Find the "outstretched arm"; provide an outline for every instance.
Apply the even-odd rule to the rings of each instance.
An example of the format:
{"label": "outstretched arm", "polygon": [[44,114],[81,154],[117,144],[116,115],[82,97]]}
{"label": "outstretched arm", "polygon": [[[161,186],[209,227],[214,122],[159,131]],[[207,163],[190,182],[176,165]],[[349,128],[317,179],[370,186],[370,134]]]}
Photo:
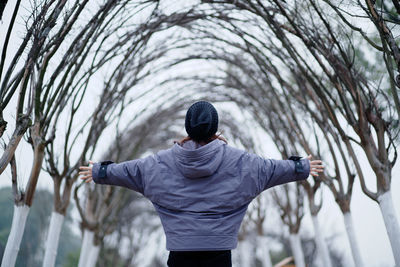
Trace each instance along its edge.
{"label": "outstretched arm", "polygon": [[144,174],[146,169],[149,170],[155,163],[154,157],[150,156],[145,158],[128,161],[117,164],[107,161],[109,162],[94,163],[90,160],[89,164],[93,164],[93,166],[80,166],[80,175],[82,175],[81,179],[85,180],[85,182],[89,182],[93,180],[95,183],[102,184],[115,185],[125,187],[138,192],[143,193],[144,189]]}
{"label": "outstretched arm", "polygon": [[308,157],[302,159],[298,157],[294,157],[289,160],[281,160],[263,159],[260,163],[260,175],[262,183],[262,190],[278,185],[283,184],[290,182],[302,180],[307,179],[309,175],[316,176],[323,171],[324,167],[321,160],[311,160],[313,156],[309,155]]}

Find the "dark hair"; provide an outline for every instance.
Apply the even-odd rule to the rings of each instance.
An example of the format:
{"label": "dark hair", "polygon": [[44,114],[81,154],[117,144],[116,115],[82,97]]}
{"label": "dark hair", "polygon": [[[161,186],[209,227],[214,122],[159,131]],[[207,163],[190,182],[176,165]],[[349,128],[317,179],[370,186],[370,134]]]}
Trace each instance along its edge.
{"label": "dark hair", "polygon": [[189,137],[194,141],[199,143],[202,142],[206,142],[216,134],[218,129],[218,113],[214,106],[210,103],[206,101],[198,101],[190,106],[186,113],[185,120],[185,129]]}
{"label": "dark hair", "polygon": [[187,136],[179,141],[174,141],[174,143],[178,143],[178,144],[182,145],[186,142],[192,140],[199,143],[200,142],[204,142],[208,144],[209,143],[217,139],[218,139],[226,143],[226,144],[228,143],[226,139],[219,134],[215,134],[206,140],[202,140],[198,141],[194,140],[189,136]]}

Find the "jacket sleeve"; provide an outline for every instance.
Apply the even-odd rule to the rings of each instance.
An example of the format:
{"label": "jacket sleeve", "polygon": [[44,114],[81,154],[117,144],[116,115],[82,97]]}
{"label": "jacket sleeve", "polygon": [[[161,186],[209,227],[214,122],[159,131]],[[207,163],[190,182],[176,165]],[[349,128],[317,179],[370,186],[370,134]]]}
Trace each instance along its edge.
{"label": "jacket sleeve", "polygon": [[252,196],[255,197],[263,191],[274,186],[296,181],[307,179],[310,171],[310,164],[308,159],[301,159],[298,157],[290,157],[294,160],[284,160],[266,159],[255,154],[249,153],[244,153],[241,162],[243,163],[242,168],[244,175],[248,176],[245,180]]}
{"label": "jacket sleeve", "polygon": [[303,180],[308,178],[310,170],[310,164],[308,159],[286,160],[280,160],[268,159],[258,158],[258,175],[260,186],[261,191],[265,190],[271,187],[295,181]]}
{"label": "jacket sleeve", "polygon": [[94,182],[98,184],[102,184],[115,185],[125,187],[143,194],[145,185],[145,180],[146,170],[150,166],[155,163],[155,162],[152,156],[148,157],[124,162],[118,164],[109,162],[104,163],[94,163],[92,171],[92,175]]}

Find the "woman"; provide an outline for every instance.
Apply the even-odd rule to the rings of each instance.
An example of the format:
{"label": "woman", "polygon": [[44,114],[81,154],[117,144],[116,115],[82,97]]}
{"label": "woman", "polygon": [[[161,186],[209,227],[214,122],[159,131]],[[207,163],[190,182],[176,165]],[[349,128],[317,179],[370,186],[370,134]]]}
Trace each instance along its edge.
{"label": "woman", "polygon": [[82,178],[88,182],[92,180],[96,183],[122,186],[141,193],[152,202],[160,217],[166,236],[167,248],[170,252],[168,262],[169,267],[231,266],[231,250],[237,246],[238,230],[250,202],[263,191],[273,186],[307,178],[309,174],[317,176],[323,169],[321,160],[310,161],[311,156],[305,159],[293,157],[288,160],[278,160],[266,159],[229,146],[223,138],[216,135],[218,124],[218,114],[213,105],[204,101],[193,103],[186,113],[185,127],[189,136],[170,148],[148,157],[116,164],[109,161],[93,164],[93,167],[80,166]]}

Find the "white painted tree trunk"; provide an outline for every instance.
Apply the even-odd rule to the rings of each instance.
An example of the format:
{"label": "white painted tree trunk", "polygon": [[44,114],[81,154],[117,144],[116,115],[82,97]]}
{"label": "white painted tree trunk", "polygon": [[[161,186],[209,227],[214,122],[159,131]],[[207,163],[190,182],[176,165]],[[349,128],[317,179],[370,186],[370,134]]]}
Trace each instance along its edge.
{"label": "white painted tree trunk", "polygon": [[320,255],[322,259],[324,266],[328,267],[332,267],[332,265],[327,245],[321,231],[317,215],[312,215],[313,227],[314,225],[315,239],[316,243],[318,252]]}
{"label": "white painted tree trunk", "polygon": [[79,267],[86,267],[91,249],[94,245],[93,246],[94,236],[94,232],[86,229],[84,231],[82,244],[79,261],[78,266]]}
{"label": "white painted tree trunk", "polygon": [[400,228],[398,220],[395,209],[394,209],[391,191],[388,191],[378,197],[379,206],[383,217],[386,229],[391,245],[395,261],[395,266],[400,266]]}
{"label": "white painted tree trunk", "polygon": [[262,267],[272,267],[272,263],[270,255],[269,244],[267,238],[263,236],[258,236],[257,239],[257,243],[256,254],[257,258],[261,261],[262,265]]}
{"label": "white painted tree trunk", "polygon": [[300,238],[298,234],[290,234],[289,238],[292,251],[295,262],[296,267],[305,267],[305,260],[304,255],[302,249],[301,242]]}
{"label": "white painted tree trunk", "polygon": [[97,262],[100,250],[100,246],[98,245],[93,245],[91,248],[87,262],[87,267],[95,267],[96,263]]}
{"label": "white painted tree trunk", "polygon": [[237,249],[232,250],[232,267],[240,267],[241,263],[240,265],[240,242],[239,242],[236,248]]}
{"label": "white painted tree trunk", "polygon": [[15,266],[16,259],[18,254],[23,235],[28,214],[30,209],[28,205],[18,206],[14,205],[14,210],[12,222],[11,229],[7,242],[2,261],[1,267],[11,267]]}
{"label": "white painted tree trunk", "polygon": [[252,266],[252,262],[253,254],[252,248],[250,243],[246,238],[239,243],[240,259],[240,266]]}
{"label": "white painted tree trunk", "polygon": [[349,241],[354,261],[356,266],[365,266],[361,256],[356,237],[354,229],[352,217],[351,212],[347,212],[343,214],[344,216],[344,220],[345,226]]}
{"label": "white painted tree trunk", "polygon": [[53,211],[51,217],[50,223],[45,249],[45,253],[43,263],[43,267],[53,267],[55,264],[57,253],[59,241],[61,230],[65,216],[59,213]]}

